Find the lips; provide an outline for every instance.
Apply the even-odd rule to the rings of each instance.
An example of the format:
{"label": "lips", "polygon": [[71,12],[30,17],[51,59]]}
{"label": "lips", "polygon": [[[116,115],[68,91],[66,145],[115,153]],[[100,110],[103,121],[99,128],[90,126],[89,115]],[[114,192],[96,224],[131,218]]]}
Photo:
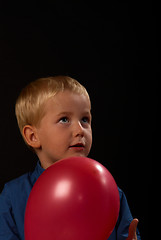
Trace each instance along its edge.
{"label": "lips", "polygon": [[75,152],[77,152],[84,151],[85,147],[86,146],[82,143],[77,143],[72,145],[68,148],[71,150]]}
{"label": "lips", "polygon": [[84,149],[84,147],[85,147],[83,143],[78,143],[74,144],[68,147],[70,148],[73,149],[71,148],[76,149]]}

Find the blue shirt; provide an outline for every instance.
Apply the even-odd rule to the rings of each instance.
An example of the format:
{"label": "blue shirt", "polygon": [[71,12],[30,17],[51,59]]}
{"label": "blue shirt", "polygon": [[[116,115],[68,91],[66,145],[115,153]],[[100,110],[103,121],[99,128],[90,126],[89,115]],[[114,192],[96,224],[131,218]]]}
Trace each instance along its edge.
{"label": "blue shirt", "polygon": [[[26,204],[31,190],[34,184],[38,178],[44,170],[40,165],[39,161],[34,171],[23,175],[22,176],[11,181],[5,184],[4,188],[0,196],[0,240],[24,240],[24,219]],[[126,199],[125,195],[122,190],[118,188],[120,197],[120,211],[117,223],[111,235],[107,240],[124,240],[127,238],[129,225],[133,219]],[[138,240],[141,240],[140,236],[138,231],[137,237],[138,235]]]}

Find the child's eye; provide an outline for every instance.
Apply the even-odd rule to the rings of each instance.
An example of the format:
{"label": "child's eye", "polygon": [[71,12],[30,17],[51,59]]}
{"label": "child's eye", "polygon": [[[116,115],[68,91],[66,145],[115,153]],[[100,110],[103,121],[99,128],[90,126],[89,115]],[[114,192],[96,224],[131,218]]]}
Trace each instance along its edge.
{"label": "child's eye", "polygon": [[83,117],[82,120],[83,123],[89,123],[90,120],[89,117]]}
{"label": "child's eye", "polygon": [[68,117],[63,117],[58,121],[61,123],[68,123],[69,121]]}

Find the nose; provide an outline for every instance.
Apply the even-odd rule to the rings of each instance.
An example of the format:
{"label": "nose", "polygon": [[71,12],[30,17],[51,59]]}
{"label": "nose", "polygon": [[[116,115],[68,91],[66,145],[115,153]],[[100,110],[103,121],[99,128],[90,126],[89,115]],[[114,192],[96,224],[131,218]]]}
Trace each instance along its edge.
{"label": "nose", "polygon": [[79,136],[83,137],[84,135],[84,129],[80,122],[76,122],[75,124],[74,122],[73,131],[73,136],[75,137]]}

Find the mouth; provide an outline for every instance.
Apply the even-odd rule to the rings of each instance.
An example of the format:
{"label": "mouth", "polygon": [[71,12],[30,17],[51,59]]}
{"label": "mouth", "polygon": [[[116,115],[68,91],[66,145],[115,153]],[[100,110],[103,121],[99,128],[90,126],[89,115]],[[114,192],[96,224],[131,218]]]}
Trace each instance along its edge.
{"label": "mouth", "polygon": [[69,146],[69,149],[75,149],[76,151],[80,151],[84,149],[85,147],[86,146],[82,143],[79,143]]}

